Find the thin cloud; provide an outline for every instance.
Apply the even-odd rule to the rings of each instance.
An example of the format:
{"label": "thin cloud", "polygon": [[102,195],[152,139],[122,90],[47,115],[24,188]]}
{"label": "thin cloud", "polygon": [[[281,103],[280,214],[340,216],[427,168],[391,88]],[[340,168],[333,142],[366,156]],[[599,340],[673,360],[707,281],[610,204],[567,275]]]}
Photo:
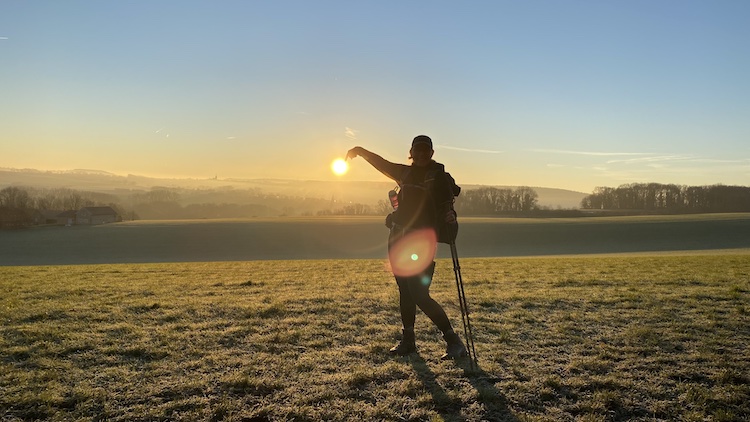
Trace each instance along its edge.
{"label": "thin cloud", "polygon": [[478,149],[468,148],[456,147],[444,145],[437,145],[435,146],[439,149],[444,149],[460,151],[467,152],[486,153],[495,154],[503,153],[503,151],[493,150]]}
{"label": "thin cloud", "polygon": [[599,167],[592,167],[592,169],[611,179],[629,183],[669,179],[676,177],[683,179],[698,174],[704,176],[715,175],[721,179],[729,172],[741,172],[748,169],[749,160],[713,159],[696,158],[691,156],[657,156],[652,161],[640,160],[617,160],[617,168]]}
{"label": "thin cloud", "polygon": [[582,151],[565,150],[549,149],[532,149],[529,151],[543,153],[564,154],[575,155],[598,156],[628,156],[649,155],[653,155],[650,153],[626,152],[604,152]]}
{"label": "thin cloud", "polygon": [[0,37],[0,40],[9,40],[9,37]]}
{"label": "thin cloud", "polygon": [[642,157],[629,159],[615,160],[611,160],[607,161],[607,164],[614,164],[618,163],[623,164],[651,163],[656,163],[670,161],[683,161],[695,158],[691,156],[669,155],[663,155],[661,156],[656,156]]}
{"label": "thin cloud", "polygon": [[165,137],[165,138],[169,138],[170,136],[170,134],[169,133],[165,131],[166,127],[162,127],[154,132],[156,134],[158,134]]}
{"label": "thin cloud", "polygon": [[727,164],[750,164],[750,159],[715,159],[699,158],[694,159],[690,159],[686,161],[701,163],[706,163]]}
{"label": "thin cloud", "polygon": [[351,140],[357,140],[357,135],[356,135],[358,131],[355,130],[348,127],[345,127],[345,129],[344,133],[347,138]]}

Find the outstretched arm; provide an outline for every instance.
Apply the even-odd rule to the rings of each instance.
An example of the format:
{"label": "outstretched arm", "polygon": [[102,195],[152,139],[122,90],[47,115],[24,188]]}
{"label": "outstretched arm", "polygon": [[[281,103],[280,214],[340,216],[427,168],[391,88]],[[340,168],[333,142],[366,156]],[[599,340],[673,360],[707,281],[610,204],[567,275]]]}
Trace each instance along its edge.
{"label": "outstretched arm", "polygon": [[402,167],[408,167],[404,165],[390,162],[384,159],[380,156],[359,146],[356,146],[348,151],[346,157],[352,159],[361,156],[376,169],[386,176],[395,181],[401,183]]}

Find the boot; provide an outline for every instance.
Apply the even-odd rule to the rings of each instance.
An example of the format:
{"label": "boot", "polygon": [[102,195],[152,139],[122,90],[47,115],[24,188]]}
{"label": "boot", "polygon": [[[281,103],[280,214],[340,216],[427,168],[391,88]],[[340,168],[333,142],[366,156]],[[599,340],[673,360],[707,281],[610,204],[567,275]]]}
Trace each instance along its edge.
{"label": "boot", "polygon": [[443,337],[447,344],[446,349],[446,353],[441,356],[441,360],[448,360],[468,356],[467,350],[460,338],[453,330],[444,334]]}
{"label": "boot", "polygon": [[397,345],[390,349],[389,353],[393,355],[405,356],[411,353],[416,352],[415,335],[414,330],[410,330],[404,329],[402,339]]}

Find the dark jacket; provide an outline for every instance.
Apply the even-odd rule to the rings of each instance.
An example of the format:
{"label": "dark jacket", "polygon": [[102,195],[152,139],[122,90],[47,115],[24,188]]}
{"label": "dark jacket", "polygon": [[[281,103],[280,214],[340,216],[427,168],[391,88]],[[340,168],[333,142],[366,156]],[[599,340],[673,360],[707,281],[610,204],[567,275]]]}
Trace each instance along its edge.
{"label": "dark jacket", "polygon": [[376,169],[396,182],[400,186],[399,199],[399,207],[392,217],[393,223],[406,229],[414,229],[428,227],[436,227],[445,210],[452,204],[454,196],[460,194],[460,188],[450,174],[445,171],[444,165],[433,161],[426,167],[393,163],[386,160],[377,160],[377,162],[371,162]]}

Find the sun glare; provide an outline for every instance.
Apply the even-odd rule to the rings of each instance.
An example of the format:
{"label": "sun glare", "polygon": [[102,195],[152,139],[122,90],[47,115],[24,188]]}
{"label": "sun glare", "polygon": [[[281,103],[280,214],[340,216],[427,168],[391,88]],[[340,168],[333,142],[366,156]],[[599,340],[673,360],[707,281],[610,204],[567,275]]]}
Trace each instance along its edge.
{"label": "sun glare", "polygon": [[339,158],[339,159],[334,160],[332,164],[331,163],[331,168],[334,174],[338,175],[342,175],[346,173],[348,170],[348,163],[343,159]]}
{"label": "sun glare", "polygon": [[411,276],[419,274],[423,271],[433,262],[437,247],[437,238],[434,229],[420,229],[408,233],[389,247],[389,260],[393,273],[400,276]]}

